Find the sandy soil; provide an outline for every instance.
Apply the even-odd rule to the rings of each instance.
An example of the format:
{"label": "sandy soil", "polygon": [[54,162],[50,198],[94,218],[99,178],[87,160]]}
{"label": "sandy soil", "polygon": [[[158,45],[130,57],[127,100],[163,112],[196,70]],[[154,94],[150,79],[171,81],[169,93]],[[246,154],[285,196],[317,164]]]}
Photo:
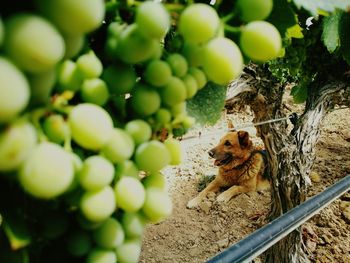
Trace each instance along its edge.
{"label": "sandy soil", "polygon": [[[219,122],[213,127],[198,128],[191,131],[186,137],[193,136],[193,138],[181,141],[185,158],[182,165],[168,168],[163,171],[168,180],[168,188],[173,200],[174,207],[172,216],[159,224],[147,226],[144,238],[140,262],[149,263],[158,262],[162,263],[169,262],[180,263],[184,262],[199,263],[204,262],[265,224],[271,201],[269,192],[243,194],[236,197],[226,204],[218,204],[213,196],[209,196],[208,200],[202,203],[199,209],[191,210],[186,208],[186,203],[198,193],[198,188],[203,180],[215,174],[217,169],[206,152],[217,143],[227,127],[228,120],[232,120],[235,125],[253,120],[250,111],[228,115],[224,114]],[[350,262],[350,191],[312,218],[303,227],[303,231],[309,253],[309,257],[312,262]],[[323,124],[321,136],[317,146],[317,157],[313,169],[312,178],[313,182],[308,195],[313,196],[346,175],[350,173],[350,109],[335,110],[327,116]],[[255,143],[261,143],[255,135],[255,128],[248,129]],[[201,137],[197,136],[201,131]]]}

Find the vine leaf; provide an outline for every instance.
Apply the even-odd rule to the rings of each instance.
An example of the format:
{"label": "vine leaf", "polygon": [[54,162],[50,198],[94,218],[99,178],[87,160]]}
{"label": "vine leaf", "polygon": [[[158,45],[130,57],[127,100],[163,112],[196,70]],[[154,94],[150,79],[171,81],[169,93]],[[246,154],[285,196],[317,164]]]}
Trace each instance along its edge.
{"label": "vine leaf", "polygon": [[315,0],[311,1],[301,0],[293,0],[294,4],[299,8],[303,8],[308,11],[309,11],[311,15],[316,16],[320,13],[327,12],[332,12],[336,10],[337,9],[347,10],[350,6],[350,0],[331,0],[333,1],[325,0],[319,0],[315,1]]}
{"label": "vine leaf", "polygon": [[274,0],[273,3],[273,9],[271,13],[267,19],[267,21],[273,24],[277,28],[280,33],[282,37],[286,34],[287,29],[297,24],[297,19],[295,14],[287,0]]}
{"label": "vine leaf", "polygon": [[350,33],[349,35],[350,29],[350,13],[346,13],[344,12],[342,16],[342,19],[340,25],[340,44],[341,54],[348,64],[350,64]]}
{"label": "vine leaf", "polygon": [[291,96],[292,94],[295,103],[300,104],[305,102],[307,98],[308,94],[306,85],[297,85],[293,87],[291,91]]}
{"label": "vine leaf", "polygon": [[225,104],[226,94],[226,87],[210,82],[208,82],[206,86],[202,89],[198,91],[198,93],[191,99],[187,101],[187,111],[190,116],[195,117],[197,122],[202,125],[212,125],[216,123],[220,119],[222,110],[223,110]]}
{"label": "vine leaf", "polygon": [[338,9],[335,13],[329,16],[324,18],[323,25],[322,40],[326,47],[329,52],[332,53],[336,51],[340,46],[340,26],[339,26],[342,19],[342,14],[343,12],[339,10]]}

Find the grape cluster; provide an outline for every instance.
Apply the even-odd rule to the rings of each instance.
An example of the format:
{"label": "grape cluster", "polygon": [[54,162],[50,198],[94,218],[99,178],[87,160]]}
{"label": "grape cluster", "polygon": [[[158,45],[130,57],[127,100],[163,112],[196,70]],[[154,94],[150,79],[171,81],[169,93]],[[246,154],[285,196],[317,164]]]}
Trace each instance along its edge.
{"label": "grape cluster", "polygon": [[[248,22],[242,29],[239,46],[224,34],[225,27],[214,7],[203,3],[194,3],[174,13],[169,11],[163,3],[148,1],[127,8],[113,1],[93,0],[36,0],[28,10],[3,14],[0,22],[0,185],[17,209],[0,200],[0,229],[0,241],[4,236],[9,242],[8,250],[21,251],[31,258],[57,255],[56,246],[63,259],[74,258],[75,262],[81,261],[98,263],[121,262],[137,262],[141,251],[141,241],[144,228],[148,222],[159,223],[171,214],[172,205],[161,170],[168,165],[178,165],[181,161],[181,147],[175,136],[179,130],[186,131],[194,124],[194,119],[187,114],[185,101],[192,98],[210,81],[225,86],[241,73],[243,66],[243,54],[257,61],[265,61],[275,57],[281,48],[279,32],[270,24],[260,20],[266,18],[272,7],[271,1],[265,1],[261,10],[247,11],[248,5],[243,1],[236,1],[242,21]],[[22,239],[13,232],[20,225],[9,219],[13,217],[19,218],[27,233]],[[168,48],[179,39],[180,43],[176,49]],[[37,207],[41,211],[33,211],[32,207]]]}

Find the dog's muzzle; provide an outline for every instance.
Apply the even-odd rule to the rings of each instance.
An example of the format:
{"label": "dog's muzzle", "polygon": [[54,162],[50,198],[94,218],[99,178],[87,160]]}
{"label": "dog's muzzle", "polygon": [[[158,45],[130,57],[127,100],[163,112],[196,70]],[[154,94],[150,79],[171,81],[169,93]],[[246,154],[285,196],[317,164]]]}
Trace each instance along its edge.
{"label": "dog's muzzle", "polygon": [[221,166],[229,163],[233,160],[233,156],[232,155],[227,153],[223,155],[218,156],[215,151],[214,149],[213,149],[208,152],[208,153],[210,157],[215,159],[214,164],[215,165],[217,166]]}

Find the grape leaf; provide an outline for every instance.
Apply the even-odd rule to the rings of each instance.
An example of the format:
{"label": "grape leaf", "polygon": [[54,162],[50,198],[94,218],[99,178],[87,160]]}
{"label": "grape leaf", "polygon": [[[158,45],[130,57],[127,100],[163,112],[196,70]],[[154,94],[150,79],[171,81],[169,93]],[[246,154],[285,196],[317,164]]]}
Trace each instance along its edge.
{"label": "grape leaf", "polygon": [[226,87],[212,83],[213,82],[208,82],[206,86],[203,89],[199,90],[197,94],[191,99],[187,101],[187,111],[190,116],[195,117],[197,122],[202,125],[208,124],[211,125],[215,124],[221,117],[221,113],[223,109],[225,104],[226,94]]}
{"label": "grape leaf", "polygon": [[350,29],[350,13],[343,13],[342,19],[340,25],[340,45],[341,53],[344,58],[349,65],[350,63],[350,33],[349,35]]}
{"label": "grape leaf", "polygon": [[336,9],[338,9],[347,10],[350,6],[350,0],[331,0],[333,1],[325,0],[316,0],[318,1],[312,0],[293,0],[294,4],[299,8],[303,8],[311,13],[312,15],[317,16],[320,12],[324,11],[328,12],[332,12]]}
{"label": "grape leaf", "polygon": [[322,40],[326,47],[329,52],[332,53],[338,49],[340,45],[340,31],[339,33],[340,28],[339,25],[342,18],[342,14],[343,12],[339,10],[338,9],[335,13],[329,16],[324,18],[323,25]]}
{"label": "grape leaf", "polygon": [[292,94],[295,103],[300,104],[305,102],[308,94],[306,85],[297,85],[293,87],[291,91],[291,96]]}
{"label": "grape leaf", "polygon": [[273,9],[271,13],[267,19],[267,21],[273,24],[277,28],[280,33],[282,37],[286,34],[287,29],[297,24],[297,20],[295,14],[287,0],[274,0],[273,3]]}

